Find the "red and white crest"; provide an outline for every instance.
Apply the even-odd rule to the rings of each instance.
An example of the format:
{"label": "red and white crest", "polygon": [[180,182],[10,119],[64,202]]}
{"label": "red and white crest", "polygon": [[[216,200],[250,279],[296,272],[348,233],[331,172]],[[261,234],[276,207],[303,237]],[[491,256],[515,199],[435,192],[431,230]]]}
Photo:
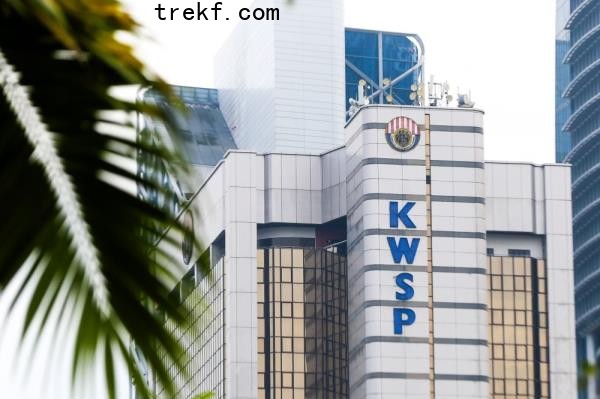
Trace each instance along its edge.
{"label": "red and white crest", "polygon": [[412,150],[419,143],[420,137],[420,133],[418,125],[415,121],[407,117],[400,116],[393,119],[387,124],[385,134],[386,136],[386,140],[391,147],[399,151],[403,151],[403,152]]}

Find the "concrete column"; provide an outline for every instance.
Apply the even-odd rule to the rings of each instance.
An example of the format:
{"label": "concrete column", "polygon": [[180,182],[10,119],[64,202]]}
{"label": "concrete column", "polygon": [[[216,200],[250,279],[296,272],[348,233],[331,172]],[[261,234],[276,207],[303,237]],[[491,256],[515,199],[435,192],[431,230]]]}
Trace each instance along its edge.
{"label": "concrete column", "polygon": [[[387,399],[404,397],[429,399],[430,383],[427,260],[425,186],[424,139],[413,149],[405,152],[397,151],[386,142],[385,127],[393,117],[408,116],[421,125],[424,119],[424,110],[389,109],[389,115],[380,116],[378,107],[362,108],[347,129],[346,160],[348,215],[348,245],[349,339],[350,399],[374,398]],[[395,259],[390,245],[397,249],[403,243],[417,247],[414,257]],[[400,285],[409,284],[414,293],[399,288],[396,278],[404,273],[408,279],[401,278]],[[406,321],[399,331],[396,321]]]}
{"label": "concrete column", "polygon": [[[346,128],[346,158],[348,217],[349,340],[350,398],[389,399],[403,397],[430,399],[432,394],[445,399],[488,398],[488,351],[487,279],[485,265],[485,231],[483,153],[481,146],[481,115],[480,111],[433,108],[370,106],[362,108]],[[400,151],[389,144],[386,135],[386,125],[396,117],[406,117],[420,125],[421,139],[415,147],[407,151]],[[431,179],[426,178],[425,127],[426,114],[431,114]],[[432,222],[432,268],[428,267],[428,225],[427,216],[428,180],[431,180]],[[419,242],[415,252],[408,251],[407,246],[414,246]]]}
{"label": "concrete column", "polygon": [[555,398],[575,398],[577,394],[577,374],[575,336],[575,319],[573,257],[570,176],[570,169],[559,166],[544,165],[544,212],[545,216],[547,283],[548,289],[547,299],[548,303],[548,316],[550,387],[550,397]]}
{"label": "concrete column", "polygon": [[257,233],[256,214],[257,200],[256,189],[257,181],[256,174],[264,172],[257,170],[257,157],[255,153],[231,152],[225,158],[224,186],[225,210],[224,214],[225,234],[224,278],[225,282],[225,354],[225,391],[227,399],[255,399],[257,395],[257,268],[256,262],[257,250]]}

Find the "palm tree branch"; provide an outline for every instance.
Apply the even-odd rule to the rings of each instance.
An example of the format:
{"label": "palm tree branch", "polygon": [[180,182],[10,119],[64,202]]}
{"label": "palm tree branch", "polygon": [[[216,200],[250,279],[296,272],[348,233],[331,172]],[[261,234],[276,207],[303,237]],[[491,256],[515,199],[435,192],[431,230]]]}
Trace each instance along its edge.
{"label": "palm tree branch", "polygon": [[68,231],[72,238],[72,247],[82,266],[87,279],[92,289],[96,305],[104,316],[108,315],[109,300],[105,280],[100,269],[99,256],[87,224],[83,217],[83,211],[78,199],[71,180],[64,168],[55,146],[52,133],[48,131],[38,112],[32,103],[26,90],[19,82],[19,78],[13,67],[8,61],[0,47],[0,85],[9,104],[23,129],[28,140],[34,148],[33,157],[42,167],[54,192],[59,210],[65,218]]}
{"label": "palm tree branch", "polygon": [[[117,100],[109,94],[112,86],[126,84],[149,84],[148,74],[132,54],[129,47],[116,41],[114,33],[119,30],[130,31],[133,25],[115,0],[8,0],[0,6],[0,46],[6,65],[19,72],[18,79],[11,72],[9,82],[2,81],[3,94],[10,88],[11,95],[0,95],[0,158],[4,159],[0,173],[0,194],[5,210],[1,210],[0,290],[20,275],[17,297],[29,301],[23,334],[40,332],[33,327],[63,329],[62,324],[75,333],[75,338],[61,337],[65,344],[74,344],[73,379],[81,382],[84,370],[100,356],[104,358],[104,372],[110,397],[113,376],[108,370],[118,361],[125,360],[141,394],[149,395],[144,379],[127,349],[130,336],[143,353],[162,387],[173,394],[170,366],[181,369],[183,346],[164,324],[156,309],[175,325],[186,328],[191,309],[168,296],[181,271],[172,255],[180,244],[179,239],[169,236],[162,242],[172,250],[159,248],[152,256],[149,244],[140,233],[150,231],[155,237],[167,226],[179,234],[187,231],[173,215],[147,203],[111,182],[105,175],[118,176],[130,184],[148,187],[158,192],[165,189],[147,176],[137,175],[115,161],[115,157],[134,158],[140,153],[155,156],[157,161],[168,164],[176,159],[170,151],[145,142],[107,135],[98,128],[99,123],[132,129],[130,121],[116,122],[104,116],[106,110],[126,112],[142,110],[160,120],[164,117],[158,109],[140,103]],[[95,249],[99,276],[106,292],[107,312],[103,314],[98,305],[98,294],[73,237],[71,220],[66,217],[59,195],[49,176],[55,179],[56,171],[63,174],[71,195],[69,204],[80,204],[75,214],[89,234],[88,250]],[[31,122],[44,139],[46,158],[40,158],[39,143],[28,136]],[[37,10],[38,3],[52,4],[51,9]],[[65,56],[65,50],[76,50],[73,57]],[[57,159],[59,167],[45,167]],[[37,112],[38,121],[31,113],[31,107]],[[27,261],[32,270],[22,270]],[[108,346],[115,349],[107,355]]]}

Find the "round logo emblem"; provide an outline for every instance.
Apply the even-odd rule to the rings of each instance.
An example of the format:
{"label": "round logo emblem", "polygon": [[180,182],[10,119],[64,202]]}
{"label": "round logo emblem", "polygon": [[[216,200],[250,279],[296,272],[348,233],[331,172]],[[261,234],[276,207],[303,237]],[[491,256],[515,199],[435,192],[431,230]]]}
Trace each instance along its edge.
{"label": "round logo emblem", "polygon": [[184,230],[184,235],[181,246],[182,246],[182,252],[183,262],[187,265],[189,264],[192,256],[194,244],[194,238],[193,219],[192,212],[188,210],[184,214],[182,223]]}
{"label": "round logo emblem", "polygon": [[420,134],[417,123],[411,119],[406,117],[398,117],[391,120],[387,125],[385,134],[387,143],[393,148],[398,151],[406,152],[411,150],[418,145],[420,138]]}

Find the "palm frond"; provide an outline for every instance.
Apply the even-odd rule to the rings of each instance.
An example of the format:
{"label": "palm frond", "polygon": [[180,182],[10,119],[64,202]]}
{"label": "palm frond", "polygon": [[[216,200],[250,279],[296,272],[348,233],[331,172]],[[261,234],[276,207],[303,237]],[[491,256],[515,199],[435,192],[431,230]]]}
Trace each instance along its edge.
{"label": "palm frond", "polygon": [[33,157],[42,167],[52,190],[55,195],[58,208],[64,218],[72,240],[71,245],[83,268],[98,308],[104,317],[108,315],[108,295],[104,278],[100,270],[98,251],[94,244],[86,222],[83,218],[83,212],[72,183],[63,166],[56,149],[52,135],[43,123],[37,110],[33,105],[26,90],[19,82],[19,78],[12,65],[8,63],[0,47],[0,85],[9,104],[30,143],[33,147]]}
{"label": "palm frond", "polygon": [[[72,331],[74,352],[72,366],[73,381],[81,385],[90,368],[96,367],[99,358],[105,363],[102,369],[109,398],[115,395],[115,364],[122,361],[127,365],[139,391],[147,396],[151,393],[129,349],[130,339],[134,341],[161,384],[171,396],[175,394],[168,365],[181,366],[185,360],[183,348],[155,312],[157,308],[174,323],[185,327],[190,311],[168,295],[175,281],[183,272],[172,255],[179,243],[168,238],[154,254],[144,235],[158,236],[164,226],[171,226],[174,231],[184,233],[186,228],[177,221],[176,216],[145,202],[105,176],[112,176],[130,186],[155,184],[116,160],[120,157],[134,160],[139,152],[151,151],[158,159],[170,165],[181,165],[174,154],[163,148],[151,148],[136,140],[132,122],[107,118],[107,111],[144,112],[161,118],[160,111],[147,105],[115,98],[109,94],[114,86],[130,84],[147,85],[154,84],[169,97],[165,84],[149,73],[128,47],[116,38],[117,31],[134,32],[136,25],[116,0],[6,0],[0,4],[0,157],[0,241],[0,290],[23,275],[14,302],[27,301],[23,336],[34,336],[39,342],[40,330],[55,332],[65,325]],[[133,132],[130,136],[107,135],[100,127],[102,123]]]}

